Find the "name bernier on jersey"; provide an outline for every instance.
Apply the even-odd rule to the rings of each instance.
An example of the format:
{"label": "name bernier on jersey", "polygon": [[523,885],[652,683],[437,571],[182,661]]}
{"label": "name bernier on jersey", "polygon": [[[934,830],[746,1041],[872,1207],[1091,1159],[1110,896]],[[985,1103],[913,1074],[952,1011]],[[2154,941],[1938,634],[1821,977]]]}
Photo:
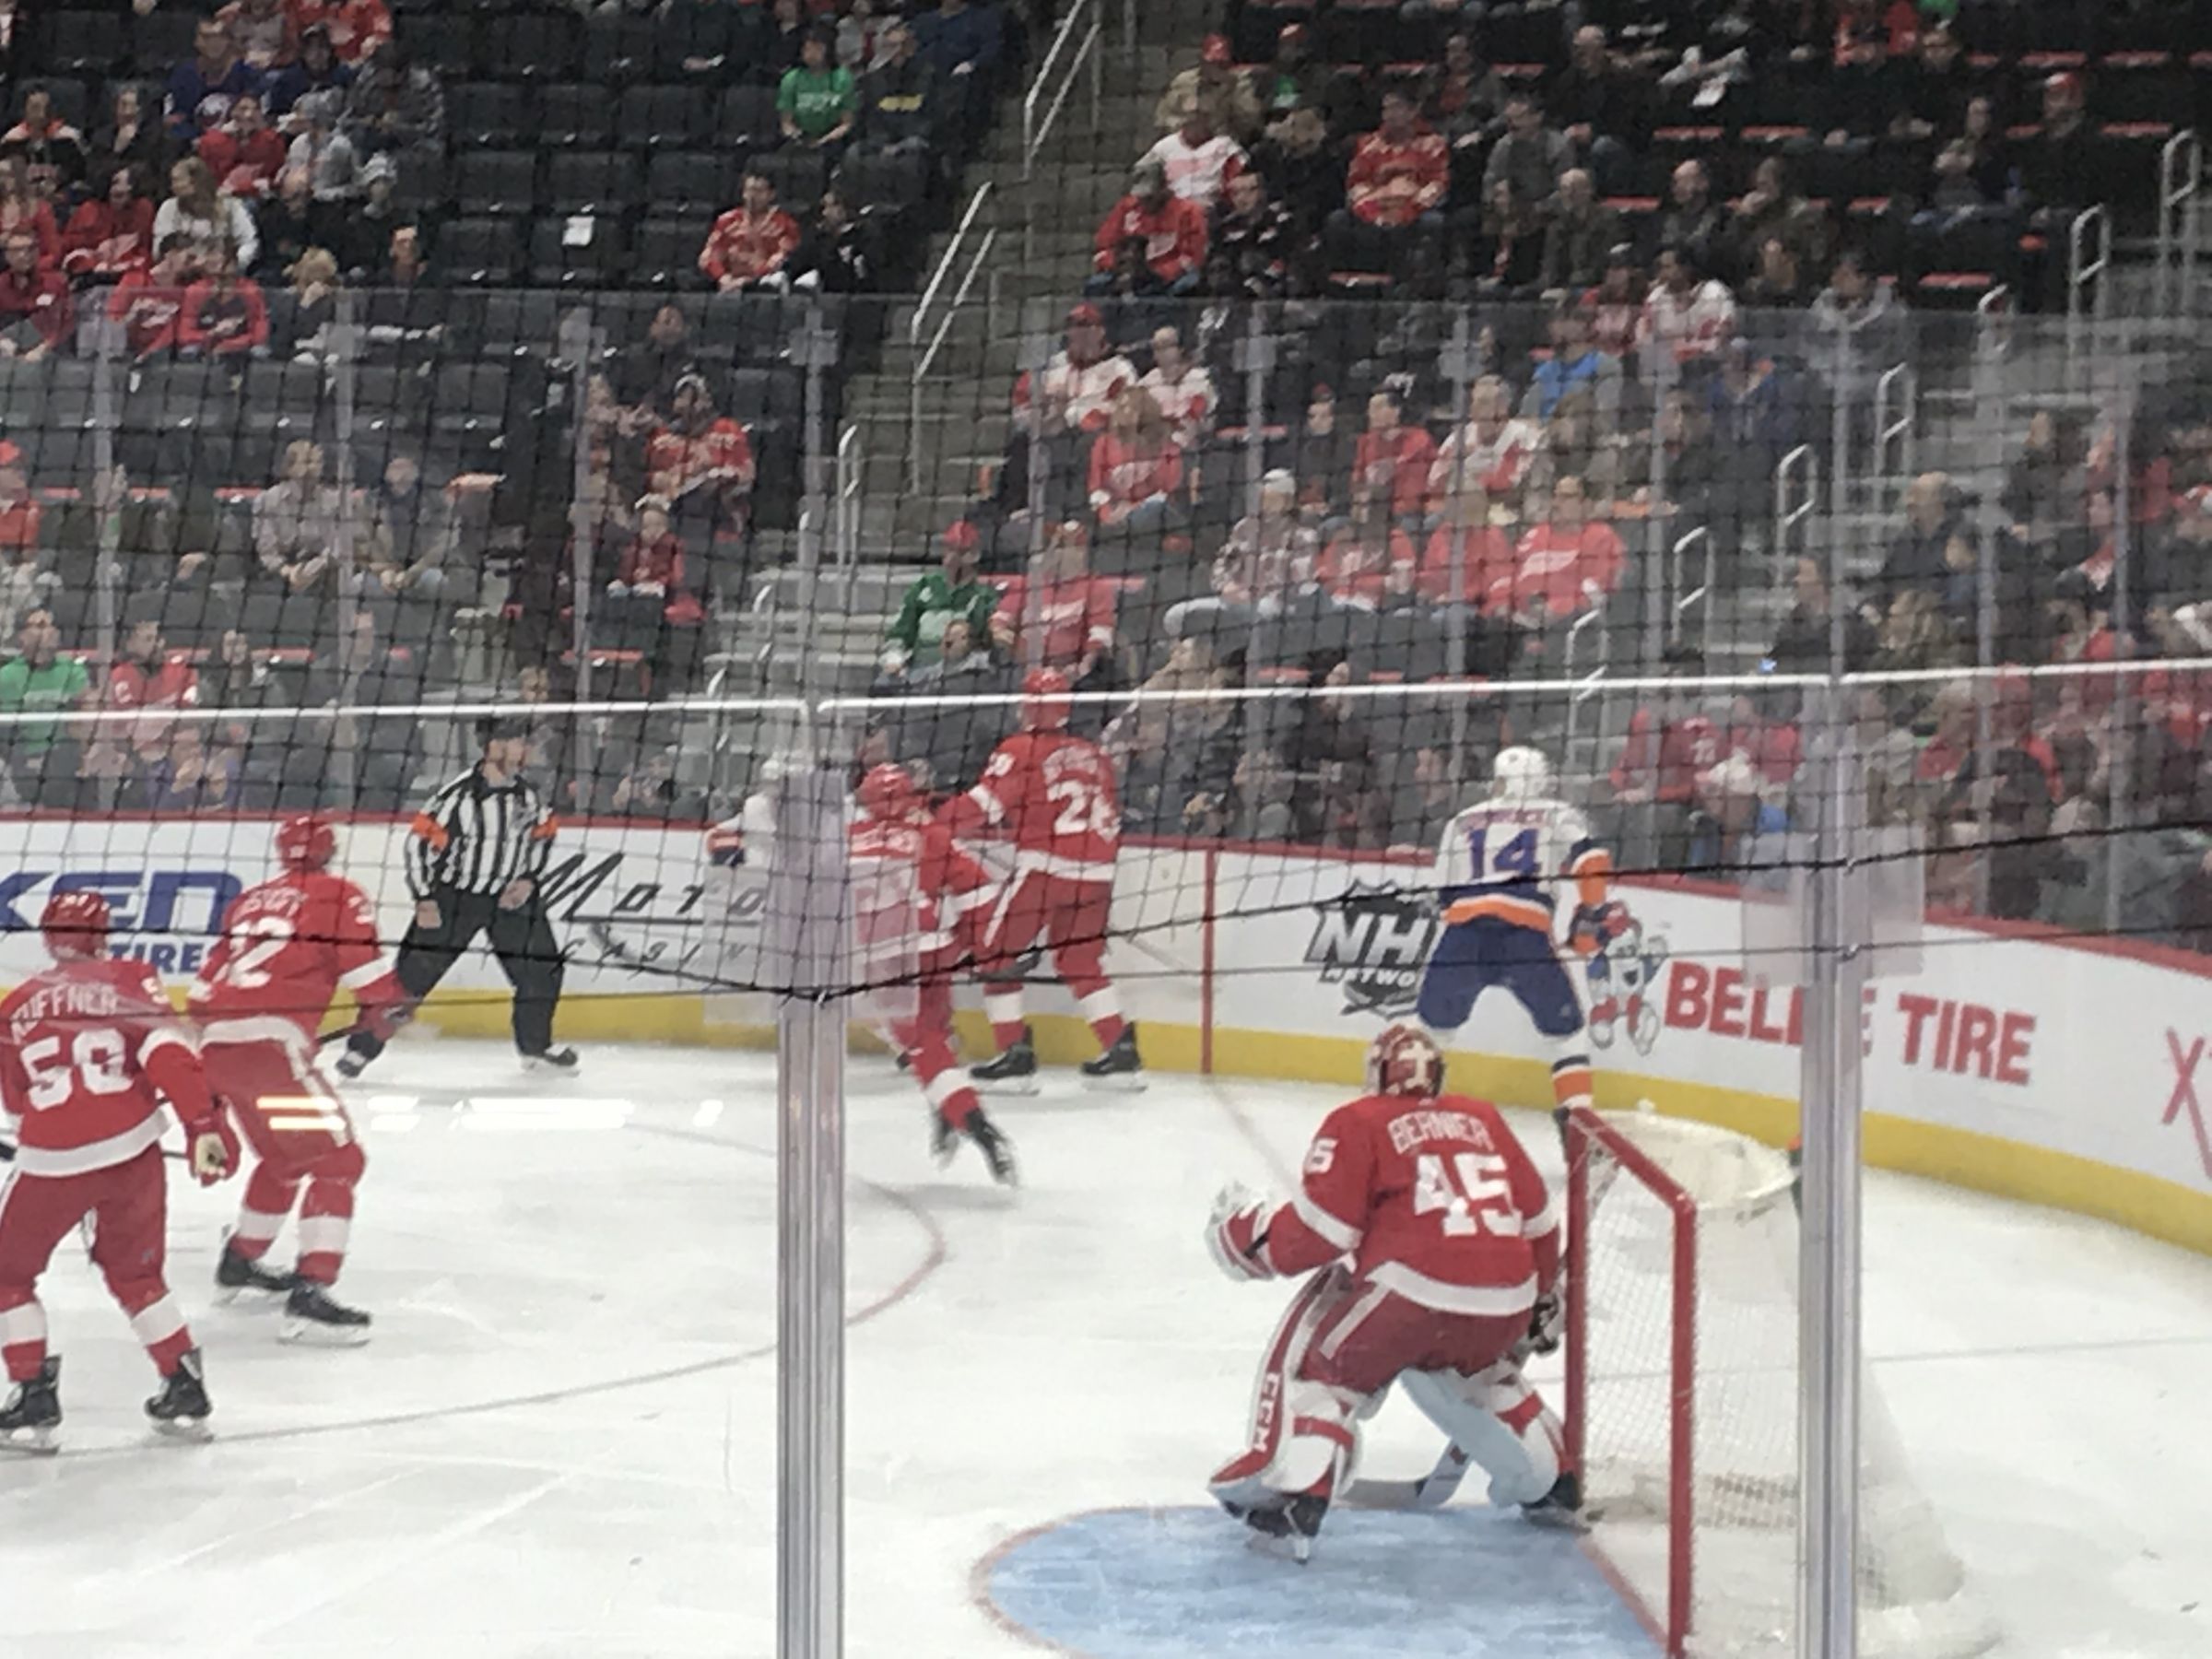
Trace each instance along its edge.
{"label": "name bernier on jersey", "polygon": [[1493,1139],[1486,1126],[1478,1120],[1461,1112],[1434,1109],[1423,1109],[1399,1115],[1390,1121],[1386,1129],[1394,1150],[1402,1154],[1408,1153],[1424,1143],[1443,1140],[1467,1141],[1486,1150],[1494,1149]]}

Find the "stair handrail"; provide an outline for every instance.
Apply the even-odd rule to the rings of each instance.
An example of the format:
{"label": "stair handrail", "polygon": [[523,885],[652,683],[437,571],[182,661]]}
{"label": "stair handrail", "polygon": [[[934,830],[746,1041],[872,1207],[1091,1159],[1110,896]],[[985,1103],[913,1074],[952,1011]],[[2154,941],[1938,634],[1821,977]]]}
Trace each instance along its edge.
{"label": "stair handrail", "polygon": [[[1670,551],[1667,590],[1672,596],[1668,644],[1679,645],[1683,637],[1685,614],[1694,606],[1700,607],[1701,650],[1709,656],[1712,646],[1712,599],[1716,582],[1716,550],[1708,527],[1695,527],[1673,542]],[[1701,546],[1704,551],[1700,584],[1685,590],[1687,557],[1691,548]]]}
{"label": "stair handrail", "polygon": [[865,474],[865,457],[859,447],[859,427],[850,421],[841,429],[834,454],[835,499],[831,556],[833,580],[839,583],[843,609],[851,608],[857,557],[861,493]]}
{"label": "stair handrail", "polygon": [[[1907,359],[1892,365],[1877,378],[1874,394],[1875,461],[1873,501],[1878,506],[1888,511],[1899,489],[1915,472],[1917,380],[1912,362]],[[1892,387],[1899,388],[1894,418],[1890,415]],[[1890,463],[1893,451],[1898,464],[1893,467]]]}
{"label": "stair handrail", "polygon": [[[926,348],[922,348],[923,337],[932,320],[932,310],[983,208],[994,190],[991,182],[985,181],[977,187],[929,277],[908,322],[908,347],[918,349],[910,381],[907,465],[909,488],[921,487],[921,390],[923,380],[943,341],[952,319],[969,291],[982,260],[971,261],[966,276],[961,280]],[[994,241],[995,230],[985,231],[979,253],[986,253]]]}
{"label": "stair handrail", "polygon": [[2158,210],[2152,307],[2153,319],[2164,324],[2177,316],[2189,316],[2196,308],[2196,267],[2199,252],[2198,213],[2204,169],[2203,146],[2194,128],[2183,128],[2174,133],[2161,148],[2157,197]]}
{"label": "stair handrail", "polygon": [[1088,68],[1094,133],[1100,124],[1102,101],[1100,39],[1104,26],[1100,0],[1076,0],[1062,19],[1022,102],[1022,176],[1024,190],[1024,264],[1035,262],[1036,193],[1033,187],[1036,159],[1055,125],[1079,74]]}
{"label": "stair handrail", "polygon": [[[2065,359],[2070,371],[2080,359],[2085,330],[2085,309],[2089,307],[2088,320],[2101,324],[2110,315],[2111,284],[2108,277],[2112,266],[2113,227],[2111,212],[2101,204],[2087,207],[2074,217],[2067,227]],[[2093,297],[2085,303],[2085,292],[2094,283]],[[2094,237],[2095,255],[2088,253]]]}
{"label": "stair handrail", "polygon": [[[1778,591],[1787,583],[1794,559],[1811,555],[1815,514],[1819,500],[1819,471],[1818,454],[1809,443],[1794,447],[1778,462],[1774,474],[1773,586]],[[1794,492],[1794,483],[1802,495]]]}

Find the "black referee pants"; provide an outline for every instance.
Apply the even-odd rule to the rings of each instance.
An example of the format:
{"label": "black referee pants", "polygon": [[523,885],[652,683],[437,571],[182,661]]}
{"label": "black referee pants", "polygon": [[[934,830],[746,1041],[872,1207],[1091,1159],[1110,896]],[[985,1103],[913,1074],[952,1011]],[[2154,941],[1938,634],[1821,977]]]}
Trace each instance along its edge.
{"label": "black referee pants", "polygon": [[[514,991],[512,1021],[517,1050],[525,1056],[543,1053],[551,1047],[553,1020],[564,977],[562,956],[542,903],[535,895],[514,910],[499,909],[495,896],[440,889],[431,895],[441,916],[436,928],[412,924],[398,947],[394,973],[412,1002],[420,999],[440,982],[462,953],[482,934],[488,933],[489,945]],[[356,1030],[347,1047],[367,1058],[374,1058],[384,1046],[382,1040],[365,1030]]]}

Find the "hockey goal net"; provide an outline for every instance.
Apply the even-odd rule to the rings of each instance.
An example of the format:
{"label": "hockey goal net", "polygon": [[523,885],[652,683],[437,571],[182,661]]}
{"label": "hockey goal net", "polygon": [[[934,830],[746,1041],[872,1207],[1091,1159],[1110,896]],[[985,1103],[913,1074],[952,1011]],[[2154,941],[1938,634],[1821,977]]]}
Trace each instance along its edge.
{"label": "hockey goal net", "polygon": [[[1788,1653],[1794,1645],[1799,1408],[1795,1172],[1784,1155],[1732,1132],[1646,1112],[1601,1114],[1585,1109],[1570,1119],[1569,1434],[1583,1468],[1595,1547],[1663,1637],[1670,1659]],[[1862,1380],[1858,1652],[1867,1659],[1956,1659],[1985,1651],[1997,1634],[1917,1485],[1877,1385]]]}

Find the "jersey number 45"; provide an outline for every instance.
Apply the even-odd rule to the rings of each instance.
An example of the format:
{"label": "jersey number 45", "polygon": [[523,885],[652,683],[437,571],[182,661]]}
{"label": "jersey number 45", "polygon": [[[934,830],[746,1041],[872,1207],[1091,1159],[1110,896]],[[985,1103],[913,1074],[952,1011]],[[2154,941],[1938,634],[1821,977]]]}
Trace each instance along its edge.
{"label": "jersey number 45", "polygon": [[1441,1214],[1441,1230],[1448,1237],[1465,1237],[1486,1231],[1497,1237],[1519,1237],[1523,1231],[1523,1218],[1513,1206],[1505,1159],[1492,1154],[1461,1153],[1449,1158],[1434,1154],[1421,1154],[1416,1160],[1413,1207],[1415,1215]]}

